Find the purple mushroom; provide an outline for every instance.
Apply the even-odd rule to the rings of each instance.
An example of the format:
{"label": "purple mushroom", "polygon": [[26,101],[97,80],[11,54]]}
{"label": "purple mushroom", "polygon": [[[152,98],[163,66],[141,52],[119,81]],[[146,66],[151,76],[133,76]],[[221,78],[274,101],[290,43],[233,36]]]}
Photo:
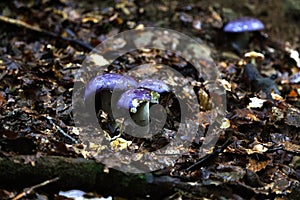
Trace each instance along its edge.
{"label": "purple mushroom", "polygon": [[109,90],[111,91],[116,90],[123,91],[133,87],[137,87],[137,82],[132,78],[128,76],[124,76],[119,74],[113,73],[107,73],[109,74],[104,74],[96,77],[91,80],[86,86],[84,98],[86,99],[87,98],[92,94],[96,92],[97,93],[104,90]]}
{"label": "purple mushroom", "polygon": [[139,88],[143,88],[151,91],[152,99],[152,103],[158,103],[158,99],[162,96],[161,95],[169,94],[170,90],[169,86],[162,81],[154,79],[144,79],[146,80],[142,80],[138,85]]}
{"label": "purple mushroom", "polygon": [[[167,84],[159,80],[151,79],[145,79],[139,83],[137,89],[131,89],[123,93],[120,98],[117,104],[121,114],[124,119],[125,129],[129,128],[130,134],[137,137],[142,137],[144,138],[151,137],[150,130],[156,132],[153,128],[163,127],[166,117],[166,113],[163,113],[164,109],[158,104],[159,102],[160,95],[168,93],[170,89]],[[150,119],[155,121],[155,126],[151,126]],[[154,107],[149,108],[152,103]],[[149,117],[151,113],[151,118]],[[158,123],[161,122],[161,124]]]}
{"label": "purple mushroom", "polygon": [[[113,73],[107,73],[109,74],[104,74],[96,77],[89,81],[86,87],[84,97],[85,104],[88,106],[95,100],[95,106],[97,113],[99,109],[101,109],[106,112],[109,116],[110,119],[113,120],[112,112],[111,108],[112,104],[116,105],[118,99],[123,92],[131,88],[135,88],[139,85],[138,84],[134,79],[128,76],[124,76],[119,74]],[[117,96],[112,96],[114,92]]]}
{"label": "purple mushroom", "polygon": [[147,126],[149,123],[150,117],[150,113],[149,109],[150,105],[149,105],[152,100],[151,91],[144,89],[140,88],[138,89],[131,89],[123,93],[117,103],[118,107],[123,110],[129,111],[132,117],[133,121],[137,124],[141,126]]}
{"label": "purple mushroom", "polygon": [[256,32],[261,30],[265,28],[264,27],[263,23],[259,20],[254,18],[248,17],[242,17],[237,19],[229,21],[224,27],[223,30],[227,35],[230,42],[231,47],[235,50],[240,54],[242,53],[242,49],[244,49],[248,46],[250,39],[249,32]]}
{"label": "purple mushroom", "polygon": [[140,88],[144,88],[159,93],[169,92],[170,90],[169,86],[162,81],[153,79],[147,79],[142,81],[138,84],[139,89]]}
{"label": "purple mushroom", "polygon": [[244,17],[229,21],[225,26],[223,30],[226,32],[238,33],[245,32],[258,31],[264,29],[264,27],[263,23],[259,20],[254,18],[247,17]]}

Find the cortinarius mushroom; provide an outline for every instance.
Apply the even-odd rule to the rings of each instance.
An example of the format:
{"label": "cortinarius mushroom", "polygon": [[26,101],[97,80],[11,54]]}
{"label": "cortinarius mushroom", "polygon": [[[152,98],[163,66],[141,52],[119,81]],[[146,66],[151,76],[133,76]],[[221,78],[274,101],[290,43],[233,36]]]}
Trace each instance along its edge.
{"label": "cortinarius mushroom", "polygon": [[[145,137],[143,138],[151,137],[151,134],[149,134],[149,131],[156,132],[159,127],[163,127],[165,123],[166,116],[162,107],[158,104],[159,102],[160,95],[168,93],[170,89],[167,84],[159,80],[151,79],[147,79],[140,82],[137,89],[132,89],[127,91],[122,94],[118,102],[118,106],[122,111],[124,113],[123,117],[125,117],[125,129],[131,125],[130,134],[139,137]],[[155,107],[150,109],[150,104],[155,104]],[[125,116],[129,110],[130,115]],[[131,118],[133,121],[136,125],[132,124]],[[151,124],[150,121],[150,116],[151,118]],[[155,123],[151,125],[152,122]]]}
{"label": "cortinarius mushroom", "polygon": [[165,94],[169,92],[170,90],[169,86],[162,81],[154,79],[147,79],[142,81],[141,81],[138,86],[140,88],[142,88],[153,91],[152,92],[152,101],[156,100],[158,104],[158,100],[162,94]]}
{"label": "cortinarius mushroom", "polygon": [[262,30],[264,27],[263,23],[259,20],[254,18],[247,17],[243,17],[233,20],[229,21],[224,27],[223,29],[224,31],[229,37],[232,48],[240,53],[241,53],[243,49],[247,47],[250,40],[248,33]]}
{"label": "cortinarius mushroom", "polygon": [[[111,73],[98,76],[92,79],[87,85],[85,90],[84,101],[88,108],[93,102],[95,99],[95,107],[97,112],[100,109],[108,113],[109,125],[114,132],[117,124],[115,119],[120,117],[124,118],[125,127],[132,127],[130,134],[137,136],[149,137],[150,123],[150,104],[156,104],[158,106],[160,95],[168,93],[170,89],[167,84],[159,80],[149,79],[143,80],[138,84],[135,80],[130,77],[112,73]],[[154,112],[153,116],[155,120],[162,121],[162,116],[155,116],[158,112]],[[160,107],[155,107],[157,111]]]}
{"label": "cortinarius mushroom", "polygon": [[225,32],[238,33],[246,32],[257,31],[264,29],[264,27],[263,23],[259,20],[254,18],[247,17],[244,17],[229,21],[225,26],[224,29]]}
{"label": "cortinarius mushroom", "polygon": [[132,118],[135,123],[141,126],[146,126],[149,124],[150,114],[149,109],[150,105],[149,107],[150,102],[151,102],[156,103],[156,99],[154,102],[152,101],[151,92],[151,91],[144,89],[139,88],[141,89],[131,89],[123,93],[117,103],[118,107],[124,110],[129,111]]}
{"label": "cortinarius mushroom", "polygon": [[170,89],[167,84],[166,85],[163,81],[151,79],[148,79],[141,81],[138,86],[139,88],[143,88],[154,91],[160,93],[169,92],[170,90]]}
{"label": "cortinarius mushroom", "polygon": [[[125,91],[131,88],[135,88],[139,85],[138,84],[134,79],[128,76],[123,76],[119,74],[113,73],[107,73],[109,74],[104,74],[96,77],[91,80],[87,85],[85,90],[84,99],[86,105],[89,106],[91,103],[93,99],[91,98],[95,98],[95,106],[97,113],[99,109],[101,109],[106,112],[109,116],[110,120],[113,120],[111,106],[116,104],[119,98],[118,97]],[[117,95],[112,100],[112,95],[115,91]]]}

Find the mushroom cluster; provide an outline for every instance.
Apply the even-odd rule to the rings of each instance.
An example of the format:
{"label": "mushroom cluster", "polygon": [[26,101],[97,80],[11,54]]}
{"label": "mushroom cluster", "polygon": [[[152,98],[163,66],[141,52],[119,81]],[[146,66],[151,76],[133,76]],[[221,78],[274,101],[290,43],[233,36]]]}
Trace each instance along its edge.
{"label": "mushroom cluster", "polygon": [[[160,96],[163,94],[170,92],[170,88],[163,81],[152,79],[148,79],[140,81],[139,83],[131,77],[118,74],[114,73],[107,73],[96,77],[89,81],[85,89],[84,100],[86,107],[90,110],[91,105],[95,104],[95,108],[97,112],[101,109],[103,111],[108,114],[108,122],[114,126],[116,125],[115,121],[115,117],[123,117],[127,120],[132,120],[139,126],[145,127],[149,125],[150,121],[150,106],[154,104],[158,104]],[[125,114],[129,112],[130,119],[128,119],[128,115]],[[113,112],[113,110],[117,110],[117,113]]]}

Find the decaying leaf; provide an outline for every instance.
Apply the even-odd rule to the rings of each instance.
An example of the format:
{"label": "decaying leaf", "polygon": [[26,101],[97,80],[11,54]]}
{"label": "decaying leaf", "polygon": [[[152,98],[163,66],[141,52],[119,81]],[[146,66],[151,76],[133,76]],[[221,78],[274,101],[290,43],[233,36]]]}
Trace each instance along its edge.
{"label": "decaying leaf", "polygon": [[4,106],[6,102],[6,101],[1,92],[0,93],[0,108]]}
{"label": "decaying leaf", "polygon": [[199,96],[201,109],[206,110],[210,110],[212,105],[211,100],[209,96],[204,90],[200,88],[199,92]]}
{"label": "decaying leaf", "polygon": [[285,120],[287,124],[292,125],[298,127],[300,127],[300,113],[299,109],[291,107],[289,107],[286,111],[286,116]]}
{"label": "decaying leaf", "polygon": [[111,142],[110,141],[111,148],[115,151],[123,150],[128,148],[132,143],[132,141],[128,141],[122,138],[118,138],[116,139]]}
{"label": "decaying leaf", "polygon": [[279,143],[283,145],[283,147],[285,150],[297,153],[300,153],[300,145],[292,143],[293,142],[286,141],[281,143]]}
{"label": "decaying leaf", "polygon": [[294,156],[292,162],[293,163],[291,163],[295,170],[296,169],[300,169],[300,156]]}
{"label": "decaying leaf", "polygon": [[220,79],[219,82],[222,84],[226,91],[231,91],[232,90],[232,86],[231,85],[228,81],[224,79]]}
{"label": "decaying leaf", "polygon": [[252,97],[254,98],[250,98],[251,101],[247,107],[248,108],[261,108],[263,105],[265,101],[266,103],[266,100],[260,99],[256,97]]}
{"label": "decaying leaf", "polygon": [[257,153],[262,154],[268,150],[269,149],[265,147],[261,144],[257,144],[251,149],[245,149],[248,155],[249,154],[253,154]]}
{"label": "decaying leaf", "polygon": [[280,109],[277,107],[272,107],[272,115],[270,117],[271,120],[275,122],[278,121],[282,120],[284,118],[284,114],[281,109]]}
{"label": "decaying leaf", "polygon": [[272,161],[273,160],[268,160],[262,161],[254,159],[251,159],[251,157],[248,161],[247,165],[247,169],[248,169],[254,172],[257,172],[261,170],[266,168],[266,166],[268,166]]}

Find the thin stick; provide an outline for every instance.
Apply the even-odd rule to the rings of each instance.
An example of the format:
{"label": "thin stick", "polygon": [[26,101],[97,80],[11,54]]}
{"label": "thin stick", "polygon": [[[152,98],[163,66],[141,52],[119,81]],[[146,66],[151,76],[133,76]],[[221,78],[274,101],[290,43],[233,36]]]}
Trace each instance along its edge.
{"label": "thin stick", "polygon": [[4,16],[0,15],[0,22],[20,27],[31,31],[36,32],[52,37],[57,38],[70,43],[73,44],[78,45],[85,49],[89,51],[91,51],[95,48],[89,44],[77,39],[70,38],[61,36],[53,32],[44,30],[37,26],[34,26],[22,21],[11,18]]}
{"label": "thin stick", "polygon": [[51,179],[43,182],[39,184],[33,186],[29,188],[25,188],[23,192],[18,194],[19,195],[17,195],[11,200],[18,200],[33,192],[33,190],[46,185],[48,184],[56,181],[59,180],[59,177],[58,177]]}
{"label": "thin stick", "polygon": [[8,70],[4,70],[2,74],[0,76],[0,80],[2,80],[5,76],[6,74],[7,76]]}
{"label": "thin stick", "polygon": [[197,168],[202,165],[202,164],[210,159],[211,159],[217,156],[227,148],[227,146],[231,144],[233,140],[229,139],[227,140],[226,140],[224,144],[219,148],[215,150],[210,154],[207,155],[203,157],[198,161],[192,165],[185,169],[185,172],[193,170]]}
{"label": "thin stick", "polygon": [[51,124],[52,125],[56,128],[57,128],[60,133],[65,137],[69,139],[74,143],[77,144],[78,142],[78,141],[66,133],[64,130],[54,123],[53,118],[49,116],[46,116],[47,120],[48,119]]}

